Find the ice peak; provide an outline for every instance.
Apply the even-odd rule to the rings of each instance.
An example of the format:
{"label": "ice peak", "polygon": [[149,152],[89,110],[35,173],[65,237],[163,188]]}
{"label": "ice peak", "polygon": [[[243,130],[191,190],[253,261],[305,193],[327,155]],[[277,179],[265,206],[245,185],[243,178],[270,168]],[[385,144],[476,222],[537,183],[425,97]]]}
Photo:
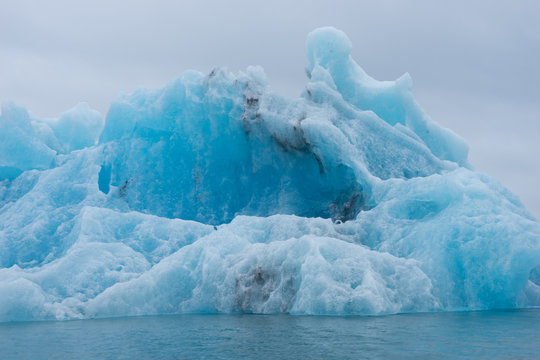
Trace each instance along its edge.
{"label": "ice peak", "polygon": [[310,71],[317,65],[328,69],[330,65],[342,63],[348,60],[352,48],[352,44],[349,38],[344,32],[333,27],[320,27],[309,33],[306,42],[306,55],[309,62],[309,69]]}

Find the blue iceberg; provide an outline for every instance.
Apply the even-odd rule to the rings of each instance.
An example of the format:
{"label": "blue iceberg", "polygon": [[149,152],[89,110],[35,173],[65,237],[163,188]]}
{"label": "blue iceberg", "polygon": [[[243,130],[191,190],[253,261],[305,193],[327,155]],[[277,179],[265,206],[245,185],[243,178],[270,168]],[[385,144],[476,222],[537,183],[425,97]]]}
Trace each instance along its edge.
{"label": "blue iceberg", "polygon": [[487,175],[473,171],[468,161],[468,147],[460,137],[431,120],[414,100],[408,73],[394,81],[378,81],[368,76],[350,57],[351,43],[345,34],[333,28],[320,28],[309,34],[306,45],[308,82],[300,98],[286,99],[270,91],[263,69],[255,66],[236,74],[217,68],[207,75],[189,70],[157,91],[142,88],[113,102],[105,119],[84,103],[54,119],[41,119],[13,104],[3,104],[0,120],[0,321],[89,318],[115,316],[186,313],[274,313],[342,315],[490,309],[540,306],[540,225],[511,192]]}

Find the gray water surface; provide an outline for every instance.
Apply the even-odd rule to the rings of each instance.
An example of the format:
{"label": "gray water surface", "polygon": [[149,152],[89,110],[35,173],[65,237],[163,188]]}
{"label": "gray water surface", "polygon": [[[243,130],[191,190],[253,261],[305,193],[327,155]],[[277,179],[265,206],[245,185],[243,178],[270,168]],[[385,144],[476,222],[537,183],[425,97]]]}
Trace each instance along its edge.
{"label": "gray water surface", "polygon": [[540,359],[540,310],[517,310],[513,311],[499,311],[340,317],[269,315],[179,315],[54,322],[0,323],[0,359],[472,359]]}

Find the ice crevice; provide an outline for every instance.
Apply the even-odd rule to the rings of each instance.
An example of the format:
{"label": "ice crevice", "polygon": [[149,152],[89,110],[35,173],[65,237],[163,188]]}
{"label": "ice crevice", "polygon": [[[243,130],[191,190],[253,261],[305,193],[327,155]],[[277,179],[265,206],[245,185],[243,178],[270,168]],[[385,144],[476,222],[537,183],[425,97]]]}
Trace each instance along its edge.
{"label": "ice crevice", "polygon": [[271,91],[262,68],[253,66],[236,75],[220,67],[207,74],[188,70],[156,91],[143,88],[114,100],[105,118],[84,103],[54,119],[43,119],[12,103],[3,103],[0,115],[0,321],[89,318],[112,316],[184,313],[275,313],[340,315],[530,307],[540,306],[540,225],[515,196],[490,176],[473,171],[467,157],[467,145],[460,137],[431,120],[413,98],[411,77],[407,74],[394,81],[377,81],[366,74],[350,55],[352,44],[344,33],[333,28],[319,28],[309,34],[306,45],[308,83],[299,98],[287,99]]}

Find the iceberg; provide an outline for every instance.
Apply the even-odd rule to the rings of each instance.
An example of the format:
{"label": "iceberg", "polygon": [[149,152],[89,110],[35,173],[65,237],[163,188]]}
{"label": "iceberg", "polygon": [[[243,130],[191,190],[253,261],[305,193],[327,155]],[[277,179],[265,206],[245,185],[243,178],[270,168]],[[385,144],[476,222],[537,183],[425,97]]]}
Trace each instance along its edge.
{"label": "iceberg", "polygon": [[368,76],[350,56],[351,42],[343,32],[327,27],[309,33],[306,46],[308,83],[299,98],[287,99],[271,91],[262,67],[250,67],[236,75],[220,67],[206,74],[189,70],[156,91],[142,88],[113,102],[105,119],[84,103],[54,119],[41,119],[14,104],[4,104],[0,117],[0,321],[56,320],[137,315],[189,313],[279,313],[323,315],[377,314],[532,307],[540,306],[540,224],[524,207],[517,197],[490,176],[474,171],[468,160],[468,146],[460,137],[430,119],[413,98],[411,78],[407,73],[395,81],[378,81]]}

